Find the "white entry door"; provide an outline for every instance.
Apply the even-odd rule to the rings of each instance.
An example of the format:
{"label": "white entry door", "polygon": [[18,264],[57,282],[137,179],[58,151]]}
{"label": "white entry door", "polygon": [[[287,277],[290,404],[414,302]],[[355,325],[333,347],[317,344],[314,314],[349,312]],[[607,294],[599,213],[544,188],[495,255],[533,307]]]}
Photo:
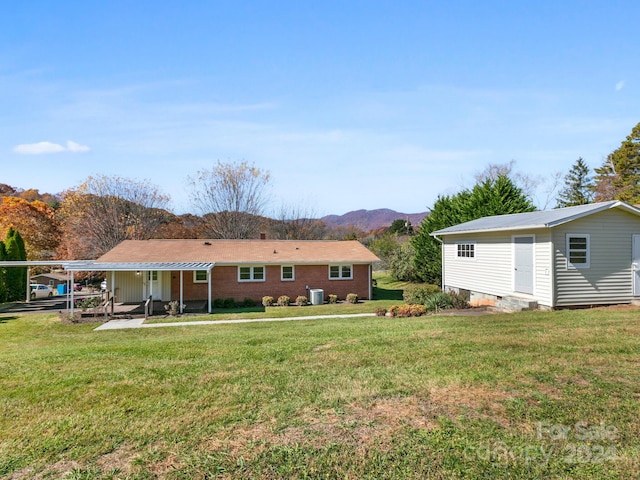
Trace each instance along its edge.
{"label": "white entry door", "polygon": [[514,248],[514,291],[527,294],[533,294],[534,288],[534,236],[518,236],[513,238]]}
{"label": "white entry door", "polygon": [[640,235],[632,235],[632,272],[633,296],[640,296]]}
{"label": "white entry door", "polygon": [[145,274],[145,279],[143,287],[143,300],[145,300],[150,296],[152,296],[154,300],[162,300],[162,277],[161,272],[155,271],[146,271]]}

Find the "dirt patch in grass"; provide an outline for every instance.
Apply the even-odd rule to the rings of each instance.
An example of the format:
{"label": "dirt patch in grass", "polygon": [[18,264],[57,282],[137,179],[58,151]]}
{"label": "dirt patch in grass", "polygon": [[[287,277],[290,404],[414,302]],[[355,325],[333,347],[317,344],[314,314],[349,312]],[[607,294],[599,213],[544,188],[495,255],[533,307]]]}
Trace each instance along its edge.
{"label": "dirt patch in grass", "polygon": [[53,478],[63,478],[74,470],[80,467],[78,463],[73,461],[58,461],[41,472],[34,475],[34,467],[27,467],[21,470],[13,472],[9,479],[10,480],[24,480],[28,479],[33,480],[41,480]]}
{"label": "dirt patch in grass", "polygon": [[96,461],[96,465],[102,470],[106,471],[113,470],[118,470],[124,473],[131,473],[131,463],[138,455],[132,447],[128,446],[123,446],[115,450],[102,456]]}
{"label": "dirt patch in grass", "polygon": [[428,400],[418,397],[388,398],[377,399],[368,404],[352,404],[342,410],[317,410],[302,412],[295,425],[279,428],[275,421],[240,427],[230,427],[204,444],[203,448],[210,451],[224,451],[233,456],[242,455],[249,450],[256,455],[269,445],[307,445],[318,448],[335,443],[352,445],[359,449],[366,449],[374,445],[384,449],[395,433],[405,428],[429,430],[439,429],[439,419],[443,417],[454,418],[463,414],[489,418],[503,425],[509,424],[502,402],[511,398],[509,393],[488,388],[454,386],[432,387]]}
{"label": "dirt patch in grass", "polygon": [[279,428],[275,421],[242,427],[232,427],[222,432],[215,438],[211,439],[202,446],[209,451],[224,451],[233,456],[241,455],[250,450],[254,454],[258,454],[269,445],[307,445],[317,448],[334,443],[341,443],[355,446],[359,449],[365,449],[372,445],[384,445],[392,438],[394,433],[406,427],[429,430],[438,428],[437,420],[445,411],[427,401],[414,397],[403,398],[377,399],[369,405],[351,405],[342,411],[333,410],[316,410],[303,412],[295,425]]}
{"label": "dirt patch in grass", "polygon": [[356,344],[360,342],[360,341],[361,340],[353,338],[355,339],[347,339],[341,342],[338,342],[332,341],[322,345],[319,345],[313,348],[314,353],[315,352],[322,351],[330,349],[339,345],[347,345]]}
{"label": "dirt patch in grass", "polygon": [[449,412],[449,415],[455,417],[463,414],[466,416],[475,416],[487,418],[497,422],[506,427],[510,425],[506,410],[504,403],[514,396],[510,393],[502,390],[481,386],[473,386],[453,384],[443,386],[434,386],[430,388],[429,394],[429,398],[433,404],[437,405]]}

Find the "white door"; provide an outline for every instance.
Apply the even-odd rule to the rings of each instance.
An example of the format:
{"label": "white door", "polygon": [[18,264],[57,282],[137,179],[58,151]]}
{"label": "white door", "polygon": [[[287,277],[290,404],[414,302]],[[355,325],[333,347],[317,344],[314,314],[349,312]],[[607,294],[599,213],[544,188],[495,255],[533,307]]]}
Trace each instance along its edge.
{"label": "white door", "polygon": [[514,291],[527,294],[533,294],[534,288],[534,236],[519,236],[513,237],[514,247]]}
{"label": "white door", "polygon": [[160,272],[156,271],[146,271],[145,274],[145,279],[143,287],[143,300],[147,300],[149,296],[152,296],[154,300],[162,300],[162,276]]}
{"label": "white door", "polygon": [[632,235],[632,272],[633,296],[640,296],[640,235]]}

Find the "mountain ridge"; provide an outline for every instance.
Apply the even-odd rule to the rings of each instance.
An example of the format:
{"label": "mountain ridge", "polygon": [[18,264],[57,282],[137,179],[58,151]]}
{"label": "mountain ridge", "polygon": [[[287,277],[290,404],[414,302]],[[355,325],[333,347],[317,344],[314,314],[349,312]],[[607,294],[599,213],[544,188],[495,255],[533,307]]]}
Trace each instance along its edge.
{"label": "mountain ridge", "polygon": [[395,219],[407,219],[414,226],[418,226],[427,215],[428,217],[429,212],[413,213],[404,213],[385,208],[371,210],[361,209],[348,212],[342,215],[336,215],[334,214],[325,216],[320,219],[330,227],[335,227],[352,226],[365,231],[374,230],[385,227],[389,227]]}

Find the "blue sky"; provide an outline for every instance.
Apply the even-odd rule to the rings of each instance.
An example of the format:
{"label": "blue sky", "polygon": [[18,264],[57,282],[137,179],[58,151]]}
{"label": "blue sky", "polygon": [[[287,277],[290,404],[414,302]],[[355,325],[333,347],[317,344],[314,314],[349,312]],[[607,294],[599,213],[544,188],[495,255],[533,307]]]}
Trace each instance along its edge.
{"label": "blue sky", "polygon": [[[194,211],[189,204],[187,177],[220,161],[246,161],[272,173],[272,209],[282,204],[305,205],[319,215],[385,207],[408,213],[427,210],[439,194],[450,194],[473,184],[473,176],[489,164],[515,162],[516,171],[548,179],[556,171],[566,172],[579,156],[596,168],[640,120],[640,84],[636,19],[640,17],[640,2],[624,1],[329,1],[48,1],[5,4],[0,21],[0,183],[54,193],[76,186],[90,175],[102,174],[149,180],[170,196],[175,213]],[[539,205],[545,194],[537,193]]]}

